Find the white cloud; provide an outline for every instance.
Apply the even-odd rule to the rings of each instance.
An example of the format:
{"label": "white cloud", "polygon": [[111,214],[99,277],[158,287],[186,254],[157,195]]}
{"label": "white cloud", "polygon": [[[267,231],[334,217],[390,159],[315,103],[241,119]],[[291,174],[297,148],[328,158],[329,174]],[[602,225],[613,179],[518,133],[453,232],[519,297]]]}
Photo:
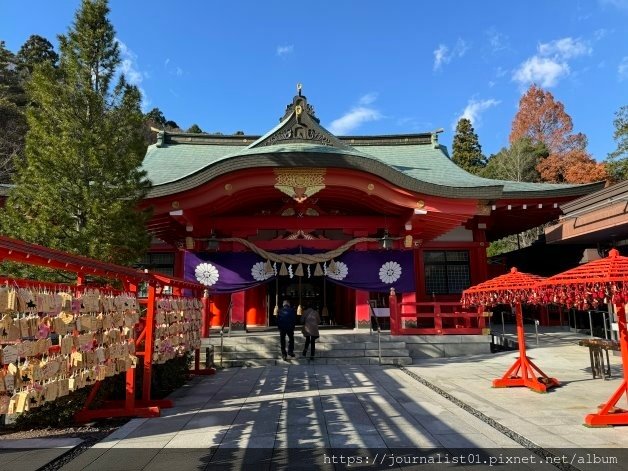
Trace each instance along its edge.
{"label": "white cloud", "polygon": [[119,66],[119,72],[124,75],[128,83],[137,86],[141,94],[142,98],[141,108],[146,111],[151,103],[151,101],[144,90],[141,85],[145,77],[148,77],[148,73],[141,71],[137,63],[137,55],[124,43],[119,38],[115,38],[116,43],[117,42],[120,53],[121,62]]}
{"label": "white cloud", "polygon": [[167,67],[170,62],[170,58],[166,58],[164,62],[164,67]]}
{"label": "white cloud", "polygon": [[450,60],[450,56],[447,54],[449,50],[447,46],[440,44],[437,49],[433,51],[434,57],[434,67],[433,65],[434,70],[438,70],[442,65],[444,63],[448,63]]}
{"label": "white cloud", "polygon": [[131,50],[123,42],[116,38],[120,52],[121,59],[120,70],[125,76],[126,80],[130,83],[138,86],[142,83],[144,76],[142,72],[138,69],[137,62],[137,55]]}
{"label": "white cloud", "polygon": [[372,121],[376,121],[382,118],[381,113],[375,109],[362,106],[354,108],[341,117],[331,122],[329,129],[330,132],[336,135],[346,135],[353,131],[366,122]]}
{"label": "white cloud", "polygon": [[452,129],[455,130],[458,121],[463,118],[469,119],[476,129],[481,126],[481,114],[490,108],[496,106],[502,102],[492,98],[484,100],[478,100],[471,98],[463,111],[456,119],[452,125]]}
{"label": "white cloud", "polygon": [[294,45],[287,45],[285,46],[278,46],[276,50],[276,55],[278,56],[282,56],[293,53],[294,49]]}
{"label": "white cloud", "polygon": [[613,32],[612,30],[604,29],[606,28],[602,28],[597,30],[594,32],[594,39],[597,41],[601,40]]}
{"label": "white cloud", "polygon": [[538,48],[540,56],[551,57],[558,59],[565,60],[583,55],[591,55],[592,49],[586,42],[579,39],[574,39],[570,37],[559,39],[546,43],[541,43]]}
{"label": "white cloud", "polygon": [[496,53],[509,48],[508,36],[498,32],[495,27],[490,27],[486,32],[492,52]]}
{"label": "white cloud", "polygon": [[182,76],[184,72],[183,71],[180,67],[176,67],[175,75],[176,74],[178,76]]}
{"label": "white cloud", "polygon": [[591,54],[593,50],[588,42],[578,38],[567,37],[544,43],[538,44],[538,53],[525,61],[513,73],[513,80],[522,84],[537,83],[543,87],[551,87],[557,85],[561,78],[570,74],[570,67],[568,61],[578,57]]}
{"label": "white cloud", "polygon": [[434,57],[434,62],[433,69],[437,70],[441,68],[443,64],[448,64],[454,58],[459,57],[457,58],[463,57],[470,48],[467,42],[460,38],[459,38],[451,51],[448,46],[441,44],[433,51]]}
{"label": "white cloud", "polygon": [[628,9],[628,0],[599,0],[599,3],[604,6],[609,6],[614,7],[620,9]]}
{"label": "white cloud", "polygon": [[515,72],[513,76],[514,80],[523,84],[532,83],[537,83],[544,87],[551,87],[557,84],[559,79],[564,75],[568,75],[570,71],[568,64],[565,62],[558,62],[552,59],[534,56],[521,64],[521,65]]}
{"label": "white cloud", "polygon": [[379,94],[375,92],[371,92],[362,96],[358,101],[359,105],[369,105],[373,103],[377,99],[378,95]]}
{"label": "white cloud", "polygon": [[618,66],[618,77],[620,81],[622,81],[628,79],[628,56],[624,56]]}

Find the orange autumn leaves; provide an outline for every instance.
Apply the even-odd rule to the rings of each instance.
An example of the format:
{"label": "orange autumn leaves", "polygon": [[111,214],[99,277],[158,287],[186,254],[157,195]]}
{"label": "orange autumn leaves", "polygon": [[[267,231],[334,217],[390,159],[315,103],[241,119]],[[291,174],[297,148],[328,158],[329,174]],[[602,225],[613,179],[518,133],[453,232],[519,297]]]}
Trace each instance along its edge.
{"label": "orange autumn leaves", "polygon": [[526,136],[536,143],[542,142],[547,148],[550,155],[540,161],[537,168],[542,181],[556,183],[584,183],[603,180],[607,178],[607,174],[604,164],[598,164],[586,150],[587,140],[585,135],[581,133],[574,134],[571,117],[565,112],[563,104],[555,100],[551,93],[533,84],[521,99],[518,111],[513,121],[512,129],[509,139],[511,144]]}

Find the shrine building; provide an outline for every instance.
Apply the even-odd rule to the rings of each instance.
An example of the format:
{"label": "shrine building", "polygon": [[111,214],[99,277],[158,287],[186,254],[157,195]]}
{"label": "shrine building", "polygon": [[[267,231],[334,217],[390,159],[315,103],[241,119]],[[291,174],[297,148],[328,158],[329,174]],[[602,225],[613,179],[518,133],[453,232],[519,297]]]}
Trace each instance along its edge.
{"label": "shrine building", "polygon": [[153,185],[144,203],[153,210],[149,228],[155,239],[145,263],[146,268],[205,283],[211,297],[211,326],[221,326],[228,320],[233,330],[275,325],[275,308],[287,299],[295,306],[319,308],[325,323],[352,328],[369,328],[371,308],[386,309],[391,287],[404,302],[458,302],[463,289],[488,278],[487,243],[559,218],[562,204],[602,188],[603,183],[580,185],[529,183],[486,179],[468,173],[453,163],[446,148],[438,142],[438,131],[414,134],[363,136],[335,136],[321,126],[313,108],[299,90],[277,126],[262,136],[195,134],[159,131],[157,143],[149,147],[143,165]]}

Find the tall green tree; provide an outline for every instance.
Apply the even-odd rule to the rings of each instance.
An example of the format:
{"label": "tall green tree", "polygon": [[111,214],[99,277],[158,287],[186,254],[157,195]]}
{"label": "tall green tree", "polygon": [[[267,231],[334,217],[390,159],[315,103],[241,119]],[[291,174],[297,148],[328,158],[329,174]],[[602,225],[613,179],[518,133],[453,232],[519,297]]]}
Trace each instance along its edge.
{"label": "tall green tree", "polygon": [[204,133],[200,127],[196,124],[194,124],[188,128],[186,132],[189,133]]}
{"label": "tall green tree", "polygon": [[24,110],[27,100],[18,72],[17,59],[14,54],[5,47],[4,41],[0,41],[0,183],[9,183],[14,172],[14,160],[19,158],[23,155],[24,143],[27,126]]}
{"label": "tall green tree", "polygon": [[59,58],[52,45],[47,39],[38,35],[31,35],[22,46],[16,55],[18,68],[29,75],[33,73],[35,67],[44,63],[50,63],[55,67]]}
{"label": "tall green tree", "polygon": [[485,165],[485,158],[482,154],[481,147],[479,143],[477,134],[475,132],[470,120],[466,118],[461,118],[457,124],[452,147],[452,160],[460,167],[471,173],[477,174]]}
{"label": "tall green tree", "polygon": [[481,175],[487,178],[526,182],[536,182],[540,181],[540,177],[537,167],[538,163],[549,155],[547,148],[542,142],[534,142],[528,137],[523,137],[515,141],[509,148],[503,148],[496,154],[489,156],[486,167],[482,170]]}
{"label": "tall green tree", "polygon": [[628,180],[628,106],[622,106],[616,113],[614,123],[615,127],[614,138],[617,143],[617,149],[610,153],[606,161],[607,170],[612,181],[619,181]]}
{"label": "tall green tree", "polygon": [[142,116],[140,109],[141,96],[137,87],[128,84],[117,72],[120,56],[113,27],[108,18],[109,8],[106,0],[83,0],[67,35],[59,36],[60,58],[58,69],[48,62],[36,67],[27,88],[29,99],[38,105],[29,109],[27,115],[29,129],[26,141],[25,164],[17,168],[16,186],[10,193],[2,219],[2,233],[24,240],[75,253],[117,263],[129,264],[138,260],[148,246],[149,237],[145,230],[147,215],[136,208],[150,186],[140,166],[146,151],[141,132]]}

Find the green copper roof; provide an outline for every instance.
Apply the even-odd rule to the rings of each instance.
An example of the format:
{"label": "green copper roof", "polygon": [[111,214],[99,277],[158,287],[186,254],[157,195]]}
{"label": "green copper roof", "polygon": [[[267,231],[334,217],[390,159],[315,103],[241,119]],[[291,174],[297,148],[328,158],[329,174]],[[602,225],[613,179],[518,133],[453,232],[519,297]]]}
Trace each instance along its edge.
{"label": "green copper roof", "polygon": [[444,147],[430,144],[358,145],[341,149],[329,146],[303,143],[284,143],[251,148],[250,146],[233,144],[227,145],[204,145],[200,143],[170,143],[160,147],[150,146],[143,165],[153,185],[149,197],[157,197],[175,193],[196,187],[225,173],[253,167],[323,167],[352,168],[375,174],[404,188],[426,194],[456,198],[467,198],[494,199],[499,198],[568,196],[585,194],[598,188],[600,184],[584,185],[566,185],[514,182],[482,178],[468,173],[454,164],[447,155]]}
{"label": "green copper roof", "polygon": [[158,144],[149,147],[143,166],[153,185],[148,197],[159,197],[195,188],[217,177],[238,170],[260,167],[311,167],[355,169],[376,175],[400,187],[423,194],[453,198],[497,199],[502,198],[572,196],[584,195],[601,187],[602,183],[583,185],[564,185],[515,182],[482,178],[466,172],[451,161],[444,146],[438,145],[437,134],[429,133],[409,135],[360,137],[356,136],[337,137],[321,126],[311,106],[299,91],[278,125],[262,136],[218,136],[202,134],[160,133]]}

